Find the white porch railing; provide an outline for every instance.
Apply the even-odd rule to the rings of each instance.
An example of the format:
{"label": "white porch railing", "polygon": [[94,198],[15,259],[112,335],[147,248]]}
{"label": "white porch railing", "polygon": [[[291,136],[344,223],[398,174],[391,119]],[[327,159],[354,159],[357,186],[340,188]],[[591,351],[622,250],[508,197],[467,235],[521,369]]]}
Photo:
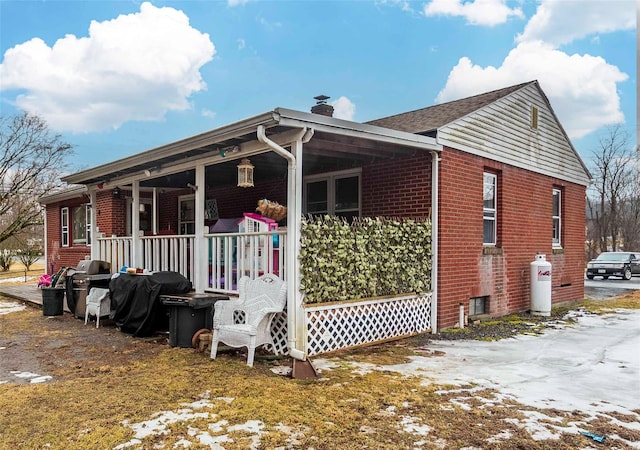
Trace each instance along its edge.
{"label": "white porch railing", "polygon": [[286,276],[284,264],[286,251],[285,243],[286,231],[273,231],[271,232],[243,233],[219,233],[206,235],[208,243],[209,264],[207,290],[225,293],[237,293],[237,280],[244,275],[255,278],[265,273],[273,273],[286,281]]}
{"label": "white porch railing", "polygon": [[116,272],[123,266],[127,266],[131,265],[132,257],[133,253],[132,248],[132,237],[110,237],[108,238],[98,238],[98,260],[110,262],[112,272]]}
{"label": "white porch railing", "polygon": [[170,271],[179,273],[194,283],[194,269],[195,269],[193,248],[195,243],[195,236],[191,235],[181,235],[179,236],[149,236],[141,237],[142,247],[142,266],[151,271]]}
{"label": "white porch railing", "polygon": [[[205,235],[208,260],[206,290],[237,295],[237,280],[245,275],[255,278],[265,273],[273,273],[285,279],[285,241],[286,231],[274,231],[251,233],[220,233]],[[175,235],[171,236],[145,236],[140,238],[142,249],[142,262],[136,265],[152,271],[169,271],[178,272],[194,283],[196,264],[194,254],[196,239],[194,235]],[[113,271],[117,271],[121,266],[133,266],[133,239],[129,237],[98,237],[98,259],[110,262]]]}

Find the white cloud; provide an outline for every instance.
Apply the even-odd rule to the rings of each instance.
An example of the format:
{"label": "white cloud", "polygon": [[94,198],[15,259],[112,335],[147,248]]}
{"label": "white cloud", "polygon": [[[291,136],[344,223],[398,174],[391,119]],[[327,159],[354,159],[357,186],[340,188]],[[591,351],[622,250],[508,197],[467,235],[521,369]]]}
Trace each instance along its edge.
{"label": "white cloud", "polygon": [[246,43],[244,39],[243,38],[239,38],[237,39],[238,49],[241,50],[245,49],[246,45]]}
{"label": "white cloud", "polygon": [[227,4],[229,7],[233,7],[241,5],[245,5],[248,1],[249,0],[228,0],[227,3]]}
{"label": "white cloud", "polygon": [[609,64],[601,57],[586,55],[570,55],[555,49],[550,45],[538,41],[520,44],[510,52],[500,67],[474,65],[468,57],[462,57],[450,73],[446,84],[437,97],[436,102],[444,102],[536,79],[540,82],[563,126],[570,138],[579,138],[603,126],[624,122],[624,116],[620,109],[620,101],[615,84],[625,80],[629,77],[615,66]]}
{"label": "white cloud", "polygon": [[510,16],[523,18],[523,14],[521,8],[509,8],[506,4],[506,0],[474,0],[470,1],[456,0],[432,0],[424,6],[423,13],[427,16],[434,16],[438,15],[449,16],[457,16],[464,17],[468,23],[473,25],[494,26],[506,22]]}
{"label": "white cloud", "polygon": [[0,90],[16,89],[27,92],[18,95],[15,101],[18,107],[43,117],[53,129],[60,131],[85,132],[117,128],[124,122],[132,120],[162,120],[167,111],[189,109],[189,95],[207,88],[198,70],[213,58],[215,48],[208,35],[191,27],[187,15],[170,7],[158,8],[146,2],[141,5],[139,13],[119,16],[112,20],[101,22],[91,21],[88,37],[65,36],[50,47],[38,37],[7,50],[0,68]]}
{"label": "white cloud", "polygon": [[201,115],[208,118],[212,119],[212,120],[216,118],[217,113],[214,111],[207,109],[202,109],[201,111]]}
{"label": "white cloud", "polygon": [[517,42],[523,42],[541,40],[551,43],[557,46],[569,43],[593,34],[614,32],[620,30],[631,30],[636,28],[636,17],[633,0],[583,1],[578,2],[572,1],[542,0],[534,15],[527,24],[522,34],[517,35]]}
{"label": "white cloud", "polygon": [[261,18],[258,18],[258,22],[267,30],[269,31],[273,31],[277,29],[282,27],[282,23],[280,22],[272,22],[263,17],[259,17]]}
{"label": "white cloud", "polygon": [[389,5],[391,6],[400,7],[402,11],[410,13],[414,13],[411,2],[408,0],[377,0],[375,2],[376,6],[385,6]]}
{"label": "white cloud", "polygon": [[355,104],[350,101],[347,97],[341,96],[336,100],[330,103],[334,108],[334,113],[333,117],[340,119],[349,120],[353,121],[355,114],[356,109]]}

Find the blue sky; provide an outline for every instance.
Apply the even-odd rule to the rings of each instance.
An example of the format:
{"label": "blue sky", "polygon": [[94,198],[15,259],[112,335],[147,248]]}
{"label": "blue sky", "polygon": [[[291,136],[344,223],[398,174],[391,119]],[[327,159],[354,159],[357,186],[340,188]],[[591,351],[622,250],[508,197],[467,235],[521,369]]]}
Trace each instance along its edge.
{"label": "blue sky", "polygon": [[0,0],[0,112],[6,116],[26,110],[39,115],[75,149],[75,170],[96,166],[279,107],[309,111],[317,94],[329,95],[339,117],[362,122],[535,79],[539,80],[575,147],[587,162],[607,127],[618,124],[628,132],[634,145],[637,131],[636,8],[634,0],[561,0],[291,1],[72,1]]}

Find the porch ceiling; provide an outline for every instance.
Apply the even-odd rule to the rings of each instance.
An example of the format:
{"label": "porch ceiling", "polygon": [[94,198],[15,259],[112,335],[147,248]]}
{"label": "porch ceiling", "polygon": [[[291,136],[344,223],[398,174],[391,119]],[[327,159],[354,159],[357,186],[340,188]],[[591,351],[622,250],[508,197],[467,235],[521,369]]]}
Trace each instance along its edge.
{"label": "porch ceiling", "polygon": [[[421,151],[438,150],[434,139],[365,124],[361,124],[323,116],[278,108],[274,111],[135,155],[62,178],[65,183],[95,185],[102,183],[107,187],[130,184],[134,179],[138,179],[142,187],[184,187],[188,183],[194,183],[194,167],[205,162],[207,179],[218,185],[235,183],[237,174],[236,167],[239,159],[248,155],[256,168],[255,177],[256,181],[282,176],[286,178],[286,164],[285,160],[257,142],[256,129],[258,125],[264,125],[269,136],[283,136],[304,128],[310,128],[315,131],[311,140],[303,145],[303,174],[354,168],[370,162],[410,155]],[[243,151],[220,156],[220,150],[237,147]]]}
{"label": "porch ceiling", "polygon": [[[322,132],[316,132],[311,140],[303,146],[303,174],[308,174],[348,169],[358,167],[368,163],[385,159],[412,155],[419,150],[357,138],[338,136]],[[283,158],[272,152],[266,152],[249,157],[256,169],[254,175],[255,182],[259,182],[281,177],[285,180],[287,175],[287,163]],[[238,159],[228,160],[206,166],[206,179],[208,185],[227,185],[236,183]],[[189,169],[184,171],[155,178],[140,181],[140,187],[157,187],[161,188],[184,187],[189,183],[195,183],[195,169]],[[218,152],[218,146],[208,149],[199,149],[191,154],[205,155],[213,152]],[[144,170],[149,167],[138,167],[136,171]],[[240,145],[240,139],[235,141],[232,145]],[[178,157],[171,162],[180,161]]]}

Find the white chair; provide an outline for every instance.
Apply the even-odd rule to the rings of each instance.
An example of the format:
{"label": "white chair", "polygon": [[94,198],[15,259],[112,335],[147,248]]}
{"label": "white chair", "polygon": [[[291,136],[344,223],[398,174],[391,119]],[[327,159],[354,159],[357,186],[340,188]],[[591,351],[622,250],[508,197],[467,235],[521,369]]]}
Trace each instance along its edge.
{"label": "white chair", "polygon": [[286,284],[279,278],[271,273],[252,280],[244,275],[239,281],[239,298],[232,300],[223,300],[215,303],[215,311],[213,323],[213,336],[211,350],[211,359],[216,358],[218,344],[221,342],[232,347],[248,347],[247,365],[253,366],[255,351],[256,347],[265,344],[274,344],[271,334],[271,322],[276,314],[283,311],[286,301]]}
{"label": "white chair", "polygon": [[87,324],[89,315],[96,316],[96,328],[100,327],[99,326],[100,317],[110,314],[110,302],[109,289],[101,288],[92,288],[86,298],[85,325]]}

